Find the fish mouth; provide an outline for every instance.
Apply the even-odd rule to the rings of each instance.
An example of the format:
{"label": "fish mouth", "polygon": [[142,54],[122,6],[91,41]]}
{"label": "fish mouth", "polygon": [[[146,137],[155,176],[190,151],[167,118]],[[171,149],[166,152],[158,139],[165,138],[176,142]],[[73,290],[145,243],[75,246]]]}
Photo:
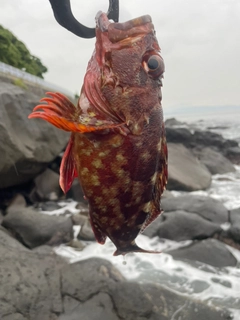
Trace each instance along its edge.
{"label": "fish mouth", "polygon": [[150,33],[155,34],[154,28],[151,17],[149,15],[145,15],[122,23],[114,23],[109,21],[107,16],[104,12],[99,11],[96,16],[96,23],[97,27],[103,32],[108,32],[108,37],[111,42],[114,43],[130,38],[137,37],[137,36]]}

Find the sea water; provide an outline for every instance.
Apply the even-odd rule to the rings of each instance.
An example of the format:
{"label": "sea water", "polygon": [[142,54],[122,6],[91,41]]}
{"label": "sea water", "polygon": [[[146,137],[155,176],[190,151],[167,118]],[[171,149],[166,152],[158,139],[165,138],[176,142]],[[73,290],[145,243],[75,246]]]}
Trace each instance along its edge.
{"label": "sea water", "polygon": [[[86,246],[82,251],[78,251],[68,246],[64,245],[55,248],[56,253],[68,259],[70,263],[93,257],[103,258],[109,260],[127,279],[142,282],[152,282],[161,284],[187,296],[205,301],[212,305],[223,307],[231,309],[233,315],[233,319],[240,320],[240,251],[228,246],[228,248],[236,258],[238,262],[238,267],[233,267],[217,268],[201,263],[194,261],[190,263],[174,260],[172,256],[166,253],[166,251],[175,249],[189,245],[192,241],[177,242],[164,239],[155,238],[151,239],[140,234],[137,239],[137,244],[145,249],[161,251],[161,254],[127,254],[125,260],[121,256],[113,257],[113,253],[115,248],[111,241],[107,240],[105,245],[101,245],[94,242],[85,242]],[[209,189],[204,191],[192,192],[195,194],[207,195],[219,200],[229,209],[240,207],[240,166],[235,166],[237,172],[220,175],[214,175]],[[221,134],[226,138],[240,140],[240,121],[235,116],[234,121],[218,118],[218,122],[214,117],[205,117],[205,119],[198,121],[188,122],[187,126],[204,130],[208,129]],[[74,215],[79,211],[76,207],[77,203],[73,201],[60,202],[61,208],[52,212],[44,212],[48,214],[61,214],[67,211]],[[74,226],[75,237],[80,230],[80,226]],[[182,192],[173,191],[173,196],[179,196]],[[183,118],[176,116],[177,119],[184,120]]]}

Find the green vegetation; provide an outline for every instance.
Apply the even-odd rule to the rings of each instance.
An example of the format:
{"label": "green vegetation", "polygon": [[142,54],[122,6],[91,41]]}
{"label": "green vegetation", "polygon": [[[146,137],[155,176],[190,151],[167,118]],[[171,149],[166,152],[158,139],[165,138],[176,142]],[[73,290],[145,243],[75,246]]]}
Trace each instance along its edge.
{"label": "green vegetation", "polygon": [[27,86],[22,79],[16,78],[13,80],[13,84],[17,86],[22,88],[23,89],[27,89]]}
{"label": "green vegetation", "polygon": [[39,58],[32,55],[24,44],[24,43],[19,40],[8,30],[4,28],[0,24],[0,61],[13,66],[17,68],[25,71],[29,73],[37,76],[43,79],[43,73],[47,73],[47,68],[43,65]]}

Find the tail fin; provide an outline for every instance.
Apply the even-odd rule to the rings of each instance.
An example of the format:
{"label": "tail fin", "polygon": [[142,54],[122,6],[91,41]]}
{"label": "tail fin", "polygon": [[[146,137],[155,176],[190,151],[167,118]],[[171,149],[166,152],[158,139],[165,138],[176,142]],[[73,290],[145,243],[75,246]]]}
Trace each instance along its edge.
{"label": "tail fin", "polygon": [[132,242],[132,243],[125,247],[117,247],[117,250],[114,252],[113,256],[123,255],[123,256],[127,254],[127,253],[134,252],[146,253],[157,254],[161,253],[161,251],[146,250],[139,247],[137,245],[135,242]]}

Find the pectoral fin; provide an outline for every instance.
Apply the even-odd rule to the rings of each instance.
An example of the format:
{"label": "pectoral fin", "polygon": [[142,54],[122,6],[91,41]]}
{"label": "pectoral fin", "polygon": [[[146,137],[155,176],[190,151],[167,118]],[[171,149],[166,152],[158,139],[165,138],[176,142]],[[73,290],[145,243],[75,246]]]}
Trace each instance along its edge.
{"label": "pectoral fin", "polygon": [[[71,101],[61,94],[57,93],[47,92],[50,97],[43,98],[39,101],[45,103],[36,106],[31,113],[28,118],[40,118],[47,121],[52,124],[58,128],[66,131],[82,133],[92,132],[107,129],[115,128],[119,127],[123,125],[123,123],[111,123],[107,121],[101,121],[101,123],[92,124],[88,125],[89,124],[84,123],[84,117],[81,113],[81,109],[75,107]],[[43,111],[37,111],[41,109]]]}

